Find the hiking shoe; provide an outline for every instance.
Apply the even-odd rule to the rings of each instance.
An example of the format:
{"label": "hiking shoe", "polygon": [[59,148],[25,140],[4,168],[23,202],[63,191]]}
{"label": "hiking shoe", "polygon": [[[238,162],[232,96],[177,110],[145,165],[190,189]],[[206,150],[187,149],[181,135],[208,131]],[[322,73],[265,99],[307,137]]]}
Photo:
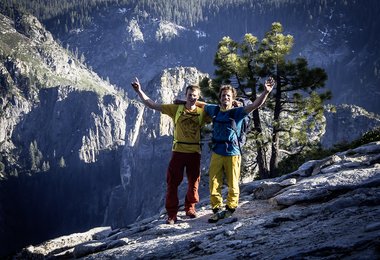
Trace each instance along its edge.
{"label": "hiking shoe", "polygon": [[235,211],[235,209],[233,208],[229,208],[231,207],[226,206],[225,218],[231,217],[232,215]]}
{"label": "hiking shoe", "polygon": [[173,217],[169,217],[166,222],[166,224],[173,225],[177,222],[177,218],[175,217],[171,218]]}
{"label": "hiking shoe", "polygon": [[231,211],[227,209],[228,210],[224,210],[224,218],[228,218],[232,216],[233,212],[234,211]]}
{"label": "hiking shoe", "polygon": [[220,208],[213,208],[212,210],[214,214],[215,214],[221,210]]}
{"label": "hiking shoe", "polygon": [[196,218],[197,216],[196,211],[194,210],[189,210],[187,211],[186,212],[186,216],[190,217],[191,218]]}
{"label": "hiking shoe", "polygon": [[209,223],[215,223],[219,220],[225,218],[225,215],[227,210],[225,210],[217,212],[211,216],[208,220]]}
{"label": "hiking shoe", "polygon": [[215,214],[211,216],[208,220],[209,223],[215,223],[219,220],[221,219],[230,218],[233,214],[235,210],[228,207],[226,207],[226,210],[216,212]]}

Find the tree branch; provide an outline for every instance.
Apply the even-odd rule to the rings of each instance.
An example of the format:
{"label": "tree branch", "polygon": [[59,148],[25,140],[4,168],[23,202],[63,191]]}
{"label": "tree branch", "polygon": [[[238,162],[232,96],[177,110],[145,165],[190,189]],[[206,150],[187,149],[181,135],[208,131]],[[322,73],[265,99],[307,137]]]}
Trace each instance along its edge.
{"label": "tree branch", "polygon": [[288,155],[292,155],[299,154],[304,149],[306,145],[304,145],[299,147],[294,151],[290,151],[282,149],[279,149],[279,151],[284,153]]}

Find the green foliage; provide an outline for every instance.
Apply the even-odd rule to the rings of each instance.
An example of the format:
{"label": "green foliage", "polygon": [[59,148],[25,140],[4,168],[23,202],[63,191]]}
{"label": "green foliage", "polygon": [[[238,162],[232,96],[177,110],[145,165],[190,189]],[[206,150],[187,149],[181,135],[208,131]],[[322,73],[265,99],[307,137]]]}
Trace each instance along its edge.
{"label": "green foliage", "polygon": [[203,99],[205,99],[208,101],[206,102],[214,103],[218,103],[218,95],[219,87],[217,84],[213,84],[211,79],[206,77],[204,78],[203,78],[199,84],[201,89]]}
{"label": "green foliage", "polygon": [[362,145],[367,144],[371,142],[380,141],[380,127],[371,130],[365,133],[359,138],[350,143],[344,142],[336,144],[333,148],[329,149],[322,149],[319,145],[312,147],[306,151],[302,152],[301,154],[291,155],[284,159],[279,163],[278,175],[282,175],[290,173],[295,171],[304,163],[311,160],[317,160],[325,158],[334,154],[356,148]]}
{"label": "green foliage", "polygon": [[259,48],[259,54],[257,58],[259,62],[263,64],[268,67],[270,67],[281,64],[285,64],[285,56],[289,54],[293,45],[293,37],[290,35],[282,35],[283,29],[281,24],[275,21],[272,25],[271,31],[267,32],[265,38],[263,39]]}

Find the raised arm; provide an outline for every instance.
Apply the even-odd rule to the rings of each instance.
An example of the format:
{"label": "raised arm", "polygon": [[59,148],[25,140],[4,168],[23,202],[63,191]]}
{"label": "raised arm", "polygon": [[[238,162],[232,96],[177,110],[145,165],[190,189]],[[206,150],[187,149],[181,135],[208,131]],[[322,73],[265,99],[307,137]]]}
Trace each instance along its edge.
{"label": "raised arm", "polygon": [[141,86],[137,77],[136,76],[135,81],[134,80],[131,84],[136,93],[137,93],[144,104],[145,105],[150,108],[153,109],[160,111],[162,111],[162,105],[157,103],[152,100],[145,94],[141,88]]}
{"label": "raised arm", "polygon": [[196,101],[195,105],[198,107],[203,108],[204,108],[204,107],[207,103],[202,101],[198,101],[200,100]]}
{"label": "raised arm", "polygon": [[[208,103],[201,101],[197,100],[195,103],[196,106],[201,108],[205,108],[203,107]],[[174,102],[174,104],[184,104],[182,105],[186,104],[186,100],[179,99],[175,99]]]}
{"label": "raised arm", "polygon": [[265,102],[269,94],[272,90],[275,84],[275,82],[273,78],[271,77],[266,80],[264,85],[265,87],[264,91],[253,103],[248,105],[244,107],[244,110],[248,113],[252,112],[253,110],[257,109],[262,106]]}

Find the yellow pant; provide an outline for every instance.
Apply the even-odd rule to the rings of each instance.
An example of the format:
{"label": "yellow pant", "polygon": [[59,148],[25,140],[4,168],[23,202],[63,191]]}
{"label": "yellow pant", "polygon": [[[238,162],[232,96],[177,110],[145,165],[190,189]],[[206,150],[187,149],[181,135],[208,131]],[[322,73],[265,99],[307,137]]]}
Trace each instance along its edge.
{"label": "yellow pant", "polygon": [[212,153],[209,171],[209,178],[210,198],[212,209],[219,208],[223,208],[223,199],[221,191],[223,184],[223,172],[225,175],[228,187],[228,193],[226,203],[227,207],[234,209],[238,206],[239,196],[240,191],[239,188],[240,168],[241,164],[241,156],[222,156],[215,153]]}

